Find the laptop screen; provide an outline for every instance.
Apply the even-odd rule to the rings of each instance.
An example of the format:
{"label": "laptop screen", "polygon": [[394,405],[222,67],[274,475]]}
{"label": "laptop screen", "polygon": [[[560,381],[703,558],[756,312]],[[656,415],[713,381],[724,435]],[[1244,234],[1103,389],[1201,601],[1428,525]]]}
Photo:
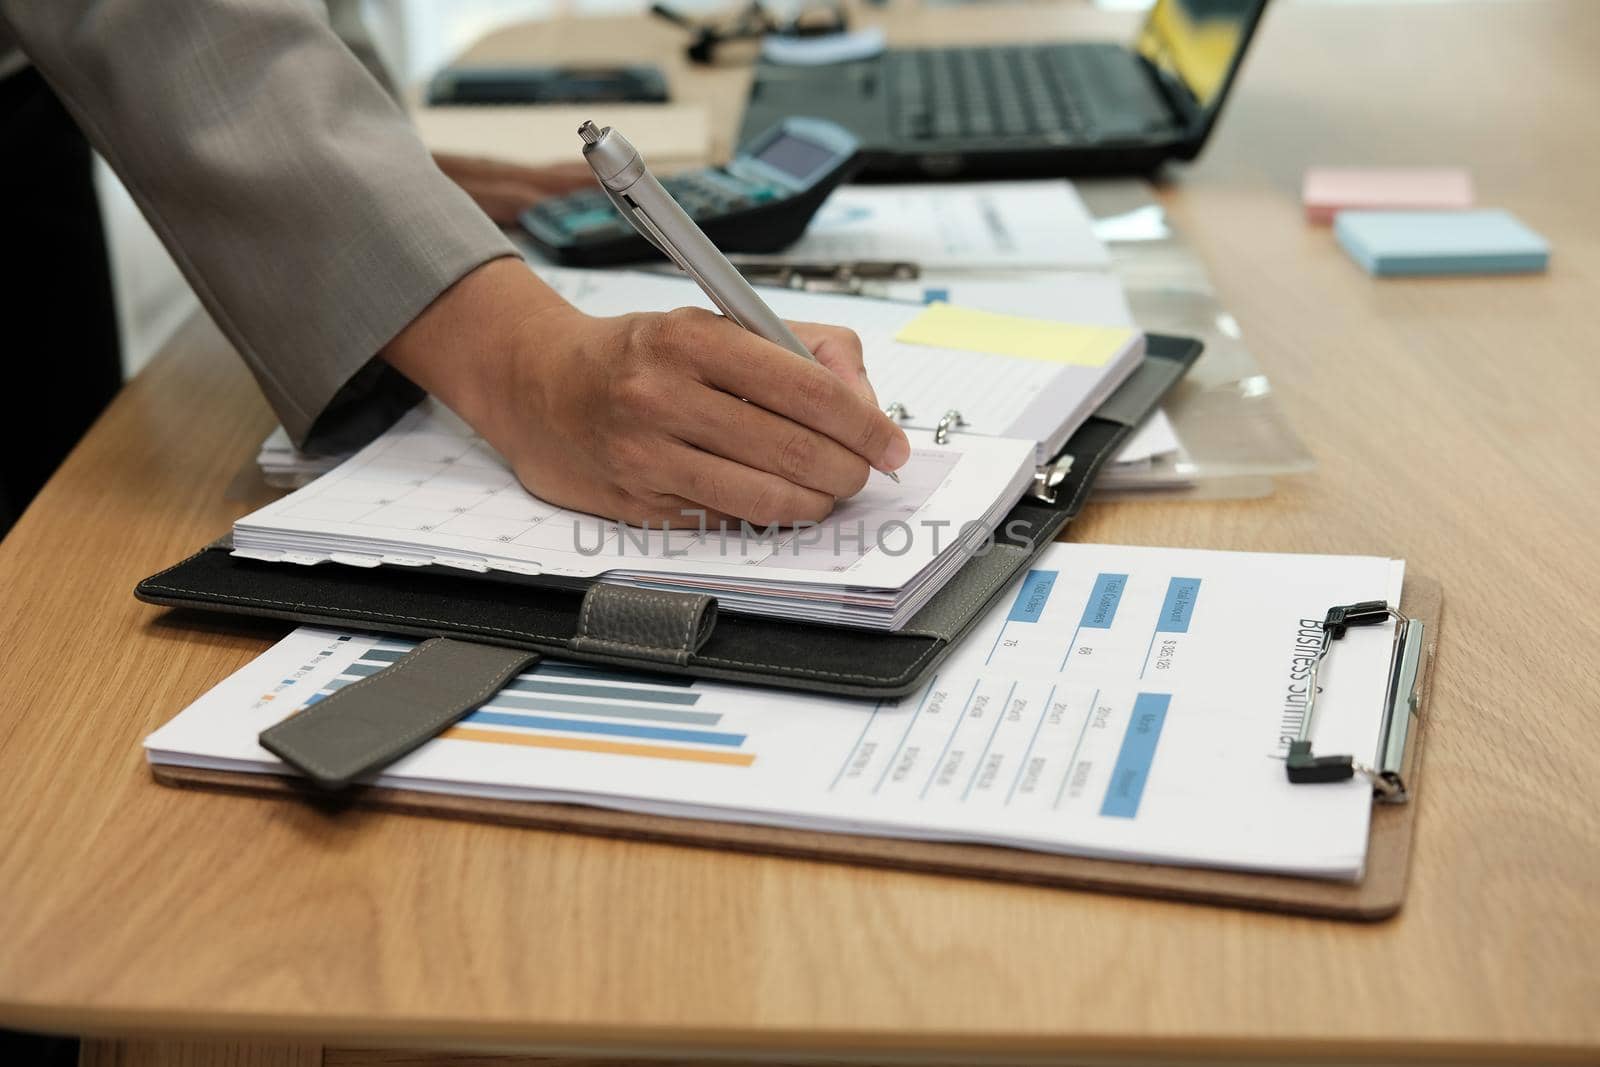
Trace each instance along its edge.
{"label": "laptop screen", "polygon": [[1203,113],[1218,103],[1265,0],[1157,0],[1135,43],[1135,49],[1149,61],[1186,86]]}

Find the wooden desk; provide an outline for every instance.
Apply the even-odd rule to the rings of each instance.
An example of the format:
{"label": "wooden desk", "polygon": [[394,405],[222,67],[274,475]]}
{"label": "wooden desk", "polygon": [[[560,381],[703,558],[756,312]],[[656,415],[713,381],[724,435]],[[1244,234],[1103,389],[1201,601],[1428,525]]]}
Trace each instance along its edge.
{"label": "wooden desk", "polygon": [[[94,1063],[374,1063],[378,1055],[332,1049],[372,1044],[625,1054],[1034,1061],[1590,1060],[1600,1057],[1600,689],[1593,657],[1600,646],[1595,331],[1600,322],[1600,3],[1542,2],[1380,7],[1275,5],[1212,149],[1162,193],[1167,207],[1202,252],[1321,469],[1259,502],[1093,506],[1071,530],[1076,539],[1253,549],[1396,553],[1443,580],[1448,597],[1410,902],[1397,920],[1369,927],[367,813],[332,816],[280,801],[168,790],[152,784],[138,745],[145,734],[262,649],[280,629],[169,616],[132,600],[133,582],[219,533],[250,504],[223,494],[271,424],[245,373],[206,324],[193,324],[121,397],[0,550],[0,1023],[114,1035],[248,1035],[302,1046],[90,1045]],[[1550,274],[1526,279],[1370,281],[1298,213],[1297,176],[1310,162],[1368,161],[1469,163],[1483,203],[1507,206],[1554,242]],[[961,38],[1017,36],[1027,24],[1070,25],[1076,8],[985,9],[894,15],[895,33]],[[657,25],[613,19],[604,41],[643,56],[678,42]],[[489,40],[479,55],[529,55],[534,42],[571,42],[576,27],[563,24]],[[738,75],[718,74],[697,87],[734,114]]]}

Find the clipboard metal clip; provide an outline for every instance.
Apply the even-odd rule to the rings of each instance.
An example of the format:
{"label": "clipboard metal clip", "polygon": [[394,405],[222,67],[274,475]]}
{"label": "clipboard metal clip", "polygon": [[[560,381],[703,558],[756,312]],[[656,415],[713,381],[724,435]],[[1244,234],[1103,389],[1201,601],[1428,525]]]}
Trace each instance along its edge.
{"label": "clipboard metal clip", "polygon": [[[1330,607],[1322,623],[1322,641],[1308,674],[1306,706],[1297,739],[1291,742],[1285,764],[1288,781],[1299,785],[1349,780],[1359,774],[1371,781],[1376,801],[1403,804],[1409,797],[1402,774],[1408,740],[1418,702],[1424,627],[1422,621],[1409,618],[1382,600]],[[1373,765],[1364,764],[1351,755],[1315,755],[1312,746],[1318,672],[1335,642],[1344,637],[1348,628],[1381,624],[1391,619],[1395,621],[1394,646],[1377,753]]]}

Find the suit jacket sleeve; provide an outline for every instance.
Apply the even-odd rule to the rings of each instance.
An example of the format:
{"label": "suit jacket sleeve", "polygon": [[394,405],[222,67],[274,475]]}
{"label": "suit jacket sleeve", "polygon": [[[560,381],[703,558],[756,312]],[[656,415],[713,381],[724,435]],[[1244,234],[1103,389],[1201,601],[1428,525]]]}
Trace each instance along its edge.
{"label": "suit jacket sleeve", "polygon": [[131,192],[213,317],[244,358],[295,443],[310,450],[347,448],[376,433],[420,394],[374,355],[444,290],[481,263],[516,251],[493,223],[434,164],[399,107],[335,35],[321,10],[302,0],[0,0],[0,28],[9,30]]}

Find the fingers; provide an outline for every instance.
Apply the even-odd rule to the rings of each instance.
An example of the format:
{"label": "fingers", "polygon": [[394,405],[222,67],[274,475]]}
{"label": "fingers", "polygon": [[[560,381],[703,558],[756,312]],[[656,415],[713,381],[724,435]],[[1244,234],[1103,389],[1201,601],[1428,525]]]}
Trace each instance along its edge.
{"label": "fingers", "polygon": [[519,182],[489,181],[478,179],[466,179],[457,182],[476,204],[495,222],[501,225],[514,225],[520,213],[542,197],[542,192]]}
{"label": "fingers", "polygon": [[434,157],[441,170],[454,181],[495,221],[503,225],[513,224],[520,212],[539,200],[594,187],[596,178],[584,163],[561,164],[535,168],[484,158],[435,153]]}
{"label": "fingers", "polygon": [[734,357],[708,361],[707,370],[714,385],[832,438],[878,470],[893,471],[904,465],[911,451],[906,435],[871,402],[826,368],[788,356],[782,359],[763,351],[730,354]]}
{"label": "fingers", "polygon": [[862,341],[856,332],[848,328],[808,322],[790,322],[789,324],[798,338],[808,347],[819,362],[855,388],[875,407],[879,406],[877,395],[867,376],[864,364]]}
{"label": "fingers", "polygon": [[659,449],[653,479],[660,493],[688,501],[720,516],[731,516],[761,526],[821,521],[834,509],[833,496],[787,481],[780,477],[677,442],[667,442]]}
{"label": "fingers", "polygon": [[862,490],[871,472],[865,460],[825,435],[715,389],[700,387],[692,404],[679,404],[665,428],[686,443],[748,467],[754,468],[835,498],[847,498]]}
{"label": "fingers", "polygon": [[540,190],[546,195],[576,191],[596,186],[596,178],[586,163],[572,162],[533,167],[488,158],[441,153],[433,153],[434,161],[446,175],[459,182],[474,180],[514,182],[527,188]]}
{"label": "fingers", "polygon": [[522,168],[529,179],[543,189],[547,195],[558,195],[597,188],[598,182],[594,172],[586,162],[575,161],[548,165],[535,168]]}
{"label": "fingers", "polygon": [[[648,320],[655,335],[646,342],[660,351],[694,359],[704,382],[829,437],[879,470],[895,471],[909,459],[910,445],[903,432],[868,399],[834,372],[818,363],[803,360],[715,315],[695,309],[684,309]],[[842,359],[848,357],[848,346],[840,337],[834,350]]]}

